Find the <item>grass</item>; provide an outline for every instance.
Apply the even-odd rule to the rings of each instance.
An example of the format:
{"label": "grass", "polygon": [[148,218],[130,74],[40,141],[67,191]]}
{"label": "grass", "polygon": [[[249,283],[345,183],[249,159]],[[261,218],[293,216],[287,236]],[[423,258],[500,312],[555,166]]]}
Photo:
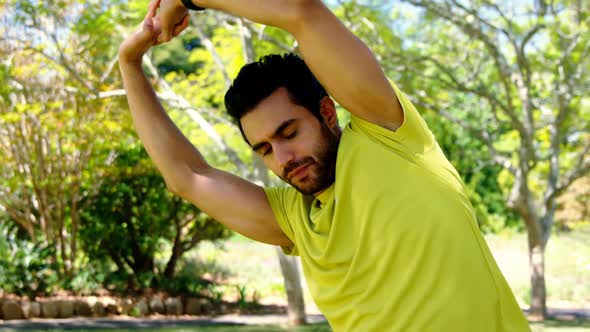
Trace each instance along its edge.
{"label": "grass", "polygon": [[[590,240],[590,226],[586,226],[567,233],[559,233],[552,235],[547,245],[545,263],[547,294],[547,303],[549,308],[583,308],[590,309]],[[530,284],[526,234],[509,233],[488,235],[486,239],[498,263],[521,306],[527,307],[529,303]]]}
{"label": "grass", "polygon": [[[199,262],[193,265],[201,268],[192,272],[220,282],[225,286],[218,286],[218,291],[223,292],[223,299],[230,301],[235,301],[241,296],[236,285],[242,288],[248,301],[255,297],[260,299],[261,304],[285,304],[285,290],[275,247],[255,242],[240,235],[236,235],[228,241],[224,242],[221,246],[210,243],[203,243],[194,251],[187,254],[188,259]],[[312,303],[311,298],[307,292],[306,297],[307,302]],[[318,312],[316,308],[314,313]]]}
{"label": "grass", "polygon": [[542,323],[531,324],[532,330],[534,332],[586,332],[590,331],[590,321],[586,320],[584,321],[580,320],[562,321],[549,320]]}

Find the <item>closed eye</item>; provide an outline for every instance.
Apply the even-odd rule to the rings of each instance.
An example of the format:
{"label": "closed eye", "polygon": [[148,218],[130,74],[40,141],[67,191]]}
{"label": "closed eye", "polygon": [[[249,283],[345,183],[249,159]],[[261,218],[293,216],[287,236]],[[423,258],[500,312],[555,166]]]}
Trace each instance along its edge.
{"label": "closed eye", "polygon": [[288,135],[284,135],[285,140],[286,139],[290,139],[294,138],[297,134],[297,131],[293,131],[292,133]]}
{"label": "closed eye", "polygon": [[267,143],[263,143],[262,145],[256,147],[255,152],[264,157],[272,153],[272,147],[271,145]]}
{"label": "closed eye", "polygon": [[[283,122],[275,131],[271,137],[274,138],[282,138],[288,140],[297,137],[298,131],[296,125],[297,119],[290,119]],[[252,145],[252,149],[257,153],[262,156],[268,156],[273,152],[272,147],[269,143],[264,141]]]}

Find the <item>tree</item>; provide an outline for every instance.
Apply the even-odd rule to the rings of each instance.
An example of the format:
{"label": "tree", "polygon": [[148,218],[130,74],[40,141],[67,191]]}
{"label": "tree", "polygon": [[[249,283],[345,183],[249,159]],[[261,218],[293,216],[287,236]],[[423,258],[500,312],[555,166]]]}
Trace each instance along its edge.
{"label": "tree", "polygon": [[[169,192],[164,181],[156,170],[142,147],[133,146],[118,153],[115,171],[108,175],[102,183],[96,198],[92,197],[93,204],[83,212],[81,219],[81,228],[80,235],[85,250],[92,262],[110,259],[118,268],[112,273],[126,277],[131,289],[156,286],[162,278],[172,279],[175,275],[177,263],[184,253],[194,248],[203,240],[215,240],[227,237],[230,233],[227,229],[194,206]],[[156,264],[156,256],[161,250],[162,241],[171,244],[171,253],[164,265],[159,268]]]}
{"label": "tree", "polygon": [[[9,27],[0,38],[0,50],[7,60],[3,64],[0,100],[0,157],[3,161],[0,167],[0,209],[29,234],[30,241],[40,241],[45,245],[54,246],[51,258],[59,274],[72,277],[75,273],[78,250],[78,214],[85,206],[80,202],[97,188],[102,174],[112,160],[109,137],[125,135],[125,128],[120,126],[112,104],[105,101],[99,90],[111,84],[112,63],[107,62],[99,51],[113,49],[107,39],[93,40],[94,33],[107,37],[113,33],[108,24],[109,13],[102,13],[94,7],[64,3],[60,6],[50,7],[36,6],[28,1],[11,1],[9,6],[3,8],[2,30]],[[70,16],[83,22],[69,31],[64,30]]]}
{"label": "tree", "polygon": [[590,101],[588,94],[590,83],[590,56],[589,11],[588,4],[581,1],[529,1],[517,4],[512,2],[433,0],[408,0],[404,2],[422,9],[420,17],[407,26],[393,26],[407,43],[402,47],[392,49],[389,61],[397,64],[396,75],[418,105],[458,124],[465,131],[484,144],[493,162],[503,168],[499,181],[505,189],[505,201],[525,223],[528,235],[531,287],[531,316],[546,318],[546,289],[544,273],[544,253],[552,231],[558,198],[574,181],[590,171]]}
{"label": "tree", "polygon": [[[124,109],[124,92],[114,69],[116,64],[116,48],[128,32],[125,28],[130,22],[139,23],[146,8],[144,2],[107,0],[79,3],[65,0],[49,5],[19,0],[11,0],[7,5],[1,7],[3,22],[0,40],[1,50],[8,60],[0,66],[2,105],[2,142],[5,147],[19,147],[14,151],[7,149],[2,152],[2,179],[5,190],[0,192],[0,212],[9,215],[8,221],[17,223],[29,232],[31,241],[39,240],[57,247],[52,261],[60,263],[60,272],[74,276],[78,247],[78,218],[86,206],[90,206],[116,155],[117,145],[131,144],[135,141],[128,136],[130,122]],[[249,160],[251,154],[241,140],[239,135],[227,119],[217,114],[228,79],[224,77],[220,80],[203,79],[210,89],[218,89],[217,94],[190,93],[208,98],[202,107],[194,108],[185,97],[173,91],[168,82],[174,82],[173,75],[189,72],[201,67],[218,75],[235,71],[244,60],[239,47],[234,49],[231,69],[225,68],[227,63],[219,62],[215,47],[199,43],[202,38],[192,38],[186,50],[204,57],[209,51],[217,62],[209,67],[186,58],[186,51],[183,55],[186,66],[179,66],[167,56],[157,64],[162,73],[170,76],[164,80],[148,56],[145,68],[150,72],[164,102],[170,106],[176,119],[191,128],[197,124],[200,131],[192,137],[207,143],[199,146],[210,161],[217,165],[224,164],[228,170],[253,179],[263,172],[261,166],[251,167],[241,160]],[[232,19],[218,21],[218,16],[209,15],[203,31],[197,30],[201,37],[208,36],[214,23],[228,24],[214,27],[216,33],[221,34],[238,21]],[[35,140],[25,140],[32,127],[40,133]],[[41,171],[34,171],[45,159],[54,162]],[[9,136],[10,130],[16,132],[24,128],[29,130]],[[240,45],[241,39],[234,33],[233,41]],[[69,150],[60,153],[65,141]],[[14,137],[23,138],[19,144],[15,144]],[[173,273],[173,259],[168,270]],[[42,151],[36,155],[26,151]],[[160,50],[154,50],[151,55],[157,55]]]}

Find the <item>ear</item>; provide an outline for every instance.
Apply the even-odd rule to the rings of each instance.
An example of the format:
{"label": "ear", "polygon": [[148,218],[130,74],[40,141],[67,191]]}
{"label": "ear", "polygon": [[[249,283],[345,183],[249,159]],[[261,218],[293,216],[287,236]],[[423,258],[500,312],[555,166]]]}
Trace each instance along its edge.
{"label": "ear", "polygon": [[320,113],[324,122],[329,128],[333,128],[338,125],[337,113],[334,102],[329,96],[325,96],[327,97],[323,97],[320,103]]}

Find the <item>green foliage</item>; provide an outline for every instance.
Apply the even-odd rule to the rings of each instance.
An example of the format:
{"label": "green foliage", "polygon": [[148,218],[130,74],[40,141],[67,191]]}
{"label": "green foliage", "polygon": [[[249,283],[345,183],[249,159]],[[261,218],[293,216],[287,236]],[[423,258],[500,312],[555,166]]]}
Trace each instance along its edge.
{"label": "green foliage", "polygon": [[9,73],[9,67],[4,64],[0,64],[0,83],[0,96],[0,106],[1,104],[4,108],[4,102],[2,101],[8,100],[9,92],[10,94],[11,90],[10,86],[6,83],[10,74]]}
{"label": "green foliage", "polygon": [[[176,236],[181,229],[183,252],[203,240],[225,236],[228,232],[195,207],[173,196],[136,142],[123,97],[100,99],[96,93],[122,88],[114,61],[117,48],[124,35],[140,23],[146,10],[146,1],[95,0],[83,2],[62,0],[45,4],[39,1],[11,0],[0,10],[6,27],[0,29],[14,44],[0,44],[0,79],[0,132],[4,135],[0,151],[0,185],[11,197],[3,196],[0,205],[8,205],[20,216],[31,210],[29,224],[20,220],[18,237],[0,239],[0,255],[7,273],[0,273],[3,288],[25,293],[51,291],[60,265],[65,265],[52,234],[44,234],[38,217],[44,214],[67,235],[66,251],[71,250],[69,238],[79,234],[81,242],[73,262],[85,267],[62,280],[63,287],[87,294],[104,284],[120,288],[158,285],[174,292],[197,293],[210,286],[194,276],[204,273],[179,258],[180,273],[171,277],[163,276]],[[485,54],[482,44],[428,11],[405,20],[405,7],[377,1],[341,1],[335,9],[345,25],[367,43],[383,66],[386,74],[400,84],[425,112],[436,104],[470,126],[488,128],[494,139],[493,146],[517,165],[522,141],[508,117],[500,112],[496,121],[492,114],[495,105],[487,105],[475,92],[483,88],[501,101],[511,101],[520,117],[523,109],[513,85],[505,92],[493,61]],[[192,26],[173,42],[155,48],[150,55],[161,74],[177,93],[196,107],[242,161],[249,163],[252,153],[223,112],[223,96],[227,87],[226,77],[233,78],[244,63],[244,45],[237,22],[211,10],[192,19],[212,43],[221,61],[221,68]],[[572,11],[573,2],[557,2],[564,10],[542,32],[536,46],[527,48],[530,71],[534,72],[531,98],[542,107],[533,110],[536,127],[533,137],[541,159],[527,181],[537,196],[541,197],[547,181],[550,139],[546,118],[555,113],[556,90],[560,75],[573,79],[584,78],[575,86],[581,89],[588,86],[587,76],[575,74],[576,65],[588,60],[587,49],[589,34],[579,34],[580,43],[564,56],[567,48],[563,36],[587,29],[588,10]],[[493,164],[488,147],[467,131],[427,112],[425,116],[450,160],[462,175],[482,228],[493,233],[504,227],[519,227],[514,213],[506,208],[505,199],[516,179],[509,171]],[[565,171],[573,168],[588,137],[590,118],[590,102],[586,94],[576,90],[568,105],[572,113],[564,118],[560,165]],[[235,173],[239,168],[183,109],[171,109],[171,116],[212,165]],[[250,36],[256,56],[296,49],[294,38],[280,29],[253,25],[258,31]],[[471,84],[472,91],[453,91],[449,73],[442,70],[440,64],[451,65],[450,73]],[[510,27],[521,40],[532,24],[526,17]],[[21,170],[36,170],[40,164],[51,165],[41,178],[28,175]],[[41,199],[30,193],[46,190],[49,203],[44,209],[38,208]],[[81,206],[89,207],[82,215],[80,227],[74,225]],[[3,141],[8,127],[19,140]],[[120,151],[113,168],[108,165],[112,151]],[[77,165],[72,161],[79,155],[90,156]],[[26,144],[35,136],[46,145]],[[12,217],[1,222],[17,226],[17,218]],[[515,66],[515,54],[508,54],[509,65]],[[502,24],[502,19],[490,17],[491,24]],[[339,110],[341,121],[345,124],[347,114]],[[509,43],[502,43],[501,52],[509,48]],[[37,238],[46,245],[32,245]],[[33,280],[26,288],[21,280]],[[16,159],[18,155],[29,157],[26,161]],[[18,262],[8,266],[8,257]],[[210,262],[200,262],[207,269]],[[28,129],[18,134],[19,127]]]}
{"label": "green foliage", "polygon": [[[504,225],[517,225],[515,214],[498,204],[509,205],[522,219],[532,215],[535,223],[546,223],[536,229],[551,232],[556,198],[564,188],[560,188],[555,196],[555,187],[568,186],[568,176],[577,172],[579,177],[587,172],[582,166],[590,139],[588,96],[590,59],[587,55],[589,40],[587,16],[590,8],[581,2],[558,1],[549,6],[561,9],[544,11],[532,1],[517,2],[445,2],[427,0],[410,2],[416,7],[404,4],[392,12],[392,29],[405,40],[400,49],[391,48],[388,62],[397,63],[398,82],[424,112],[431,110],[442,116],[428,123],[449,119],[458,124],[454,129],[464,128],[458,136],[450,135],[454,139],[486,142],[482,144],[464,146],[466,153],[477,157],[464,160],[450,157],[463,176],[478,211],[488,210],[488,229],[492,231]],[[451,142],[444,132],[435,130],[438,140]],[[477,169],[481,174],[478,180],[469,175],[469,169]],[[496,163],[492,172],[484,170],[488,163]]]}
{"label": "green foliage", "polygon": [[238,300],[237,302],[240,309],[246,309],[248,304],[247,299],[247,289],[245,285],[237,285],[235,286],[238,293]]}
{"label": "green foliage", "polygon": [[129,316],[133,317],[137,317],[136,318],[141,316],[141,312],[139,308],[140,307],[135,306],[131,308],[129,312]]}
{"label": "green foliage", "polygon": [[501,167],[493,163],[485,145],[479,140],[466,133],[461,127],[432,113],[422,114],[434,133],[440,146],[449,160],[460,174],[464,182],[470,199],[475,209],[480,227],[483,232],[497,232],[507,227],[518,229],[523,227],[515,213],[506,207],[504,195],[498,179],[502,171]]}
{"label": "green foliage", "polygon": [[[64,0],[46,4],[36,1],[9,0],[7,6],[0,6],[3,19],[0,31],[9,43],[0,43],[0,57],[4,59],[0,73],[0,151],[0,188],[0,206],[11,216],[7,221],[25,230],[30,241],[38,241],[53,246],[51,261],[55,264],[55,271],[65,281],[73,281],[79,262],[84,259],[79,249],[77,235],[79,210],[83,208],[82,199],[89,204],[88,196],[94,192],[109,164],[110,154],[116,145],[128,138],[131,121],[123,117],[118,108],[123,104],[121,99],[108,100],[100,97],[98,92],[120,86],[116,75],[112,75],[114,66],[112,61],[118,45],[112,42],[117,34],[114,14],[119,5],[117,1],[105,0],[94,0],[81,3]],[[82,287],[77,280],[75,288]],[[4,25],[11,27],[4,32]]]}
{"label": "green foliage", "polygon": [[187,56],[192,50],[202,48],[202,44],[199,38],[194,33],[184,33],[171,41],[164,46],[153,49],[152,54],[152,59],[157,66],[158,72],[162,75],[173,72],[178,74],[182,73],[187,75],[196,71],[203,65],[203,61],[197,58],[197,59],[191,58]]}
{"label": "green foliage", "polygon": [[250,294],[246,285],[234,285],[238,296],[237,299],[238,308],[243,311],[254,308],[259,307],[260,293],[255,290]]}
{"label": "green foliage", "polygon": [[104,271],[91,264],[85,263],[87,264],[80,264],[83,266],[73,277],[64,279],[61,284],[64,289],[72,291],[74,294],[83,295],[90,295],[103,288],[103,285],[106,277]]}
{"label": "green foliage", "polygon": [[[398,30],[388,13],[384,4],[362,4],[347,1],[341,3],[334,11],[354,33],[366,42],[381,63],[388,77],[396,81],[415,101],[422,91],[426,90],[425,95],[438,103],[463,103],[465,109],[475,110],[471,112],[457,112],[456,116],[461,120],[471,122],[479,121],[482,116],[481,106],[474,96],[467,94],[451,94],[441,82],[425,82],[424,78],[437,74],[433,67],[421,62],[402,58],[398,59],[396,55],[404,45],[412,45],[412,41],[407,39],[403,45],[401,34],[395,34]],[[480,226],[484,232],[495,232],[505,227],[523,228],[517,216],[506,207],[502,182],[497,180],[503,168],[494,164],[485,145],[481,141],[459,126],[420,106],[419,108],[447,157],[459,172],[466,186],[468,194],[475,208]],[[426,27],[422,30],[415,31],[416,34],[441,33],[432,27]],[[403,22],[399,16],[399,25],[411,28],[410,21]],[[519,141],[504,140],[518,146]],[[456,68],[466,73],[464,68]],[[438,51],[432,50],[433,55]],[[466,43],[465,47],[472,47]],[[411,66],[409,70],[404,66]],[[501,129],[507,131],[509,127]]]}
{"label": "green foliage", "polygon": [[59,285],[59,279],[55,272],[56,268],[56,264],[49,263],[54,247],[50,245],[46,245],[39,243],[32,243],[21,238],[16,230],[5,223],[0,223],[0,271],[0,289],[7,293],[11,293],[22,296],[28,296],[32,298],[38,295],[50,295]]}
{"label": "green foliage", "polygon": [[[116,161],[117,170],[105,179],[100,188],[95,202],[82,215],[80,236],[85,251],[92,262],[111,261],[116,268],[106,279],[111,281],[114,287],[124,289],[129,286],[139,288],[157,286],[163,276],[163,267],[157,265],[157,257],[165,243],[174,243],[178,235],[184,241],[179,243],[183,252],[195,246],[202,240],[214,240],[228,235],[228,231],[221,225],[205,215],[195,206],[184,201],[169,192],[164,181],[151,164],[144,149],[140,147],[133,147],[120,153]],[[174,268],[172,274],[166,277],[173,277]],[[173,288],[177,286],[168,285]]]}
{"label": "green foliage", "polygon": [[193,296],[202,295],[203,293],[207,293],[207,289],[211,286],[211,282],[200,278],[199,275],[188,275],[184,273],[173,276],[173,278],[161,277],[158,281],[158,288],[167,292],[171,294],[179,294],[185,296],[191,295]]}

